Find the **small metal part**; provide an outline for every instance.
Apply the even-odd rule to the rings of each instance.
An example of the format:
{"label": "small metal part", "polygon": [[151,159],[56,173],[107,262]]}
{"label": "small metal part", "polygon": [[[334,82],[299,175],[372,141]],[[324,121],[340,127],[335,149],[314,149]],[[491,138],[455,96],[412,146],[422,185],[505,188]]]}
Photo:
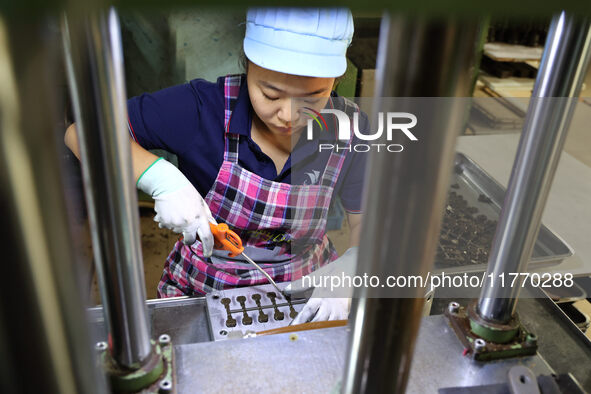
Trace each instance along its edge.
{"label": "small metal part", "polygon": [[489,197],[483,194],[479,194],[478,201],[486,203],[491,203],[492,201]]}
{"label": "small metal part", "polygon": [[236,327],[237,323],[236,319],[232,318],[228,318],[226,322],[226,326],[230,328]]}
{"label": "small metal part", "polygon": [[453,301],[449,303],[448,308],[450,313],[454,313],[454,314],[458,312],[460,307],[460,304],[454,301]]}
{"label": "small metal part", "polygon": [[497,222],[489,219],[485,215],[481,214],[475,217],[479,210],[475,207],[468,205],[468,201],[457,192],[452,190],[449,193],[438,244],[436,258],[436,264],[441,267],[449,267],[480,264],[487,264],[489,252]]}
{"label": "small metal part", "polygon": [[529,333],[526,337],[526,343],[530,344],[531,345],[537,345],[537,337],[535,334],[531,333]]}
{"label": "small metal part", "polygon": [[291,302],[291,298],[286,297],[287,303],[288,301],[289,309],[290,309],[289,316],[291,319],[295,319],[297,317],[298,313],[294,308]]}
{"label": "small metal part", "polygon": [[236,327],[237,321],[232,316],[230,309],[230,305],[231,301],[230,298],[223,298],[220,302],[223,304],[226,310],[227,315],[226,326],[230,328],[235,327]]}
{"label": "small metal part", "polygon": [[228,333],[226,330],[220,330],[219,334],[220,332],[220,336],[221,335],[225,336],[229,334]]}
{"label": "small metal part", "polygon": [[101,352],[107,349],[108,347],[107,343],[103,341],[99,342],[98,341],[95,345],[95,350],[99,352]]}
{"label": "small metal part", "polygon": [[239,296],[235,299],[240,303],[241,306],[243,315],[242,320],[242,324],[245,325],[251,325],[253,321],[251,317],[247,314],[245,302],[246,302],[246,297],[244,296]]}
{"label": "small metal part", "polygon": [[166,378],[159,383],[159,392],[163,393],[167,393],[171,391],[172,387],[172,382]]}
{"label": "small metal part", "polygon": [[[169,335],[167,335],[170,339],[169,343],[164,345],[160,345],[161,349],[164,363],[164,371],[160,378],[160,382],[158,382],[158,386],[159,392],[164,393],[168,393],[177,392],[176,388],[175,369],[175,365],[173,347],[172,340]],[[164,387],[160,386],[164,380],[170,383],[170,385],[164,383]]]}
{"label": "small metal part", "polygon": [[474,340],[474,348],[475,352],[479,353],[486,349],[486,341],[480,338],[478,338]]}
{"label": "small metal part", "polygon": [[261,295],[257,293],[256,293],[251,296],[251,297],[255,302],[257,305],[259,311],[258,320],[259,323],[264,323],[268,322],[268,315],[263,312],[261,304]]}
{"label": "small metal part", "polygon": [[271,300],[274,310],[274,319],[277,320],[283,320],[285,316],[283,312],[279,311],[278,306],[277,308],[276,300],[277,294],[273,292],[268,292],[267,295],[270,300]]}
{"label": "small metal part", "polygon": [[284,319],[285,315],[283,312],[279,311],[279,310],[276,303],[276,299],[277,295],[273,292],[268,292],[267,295],[271,301],[274,309],[274,319],[280,321]]}
{"label": "small metal part", "polygon": [[167,334],[163,334],[161,335],[160,335],[158,340],[160,344],[161,345],[165,345],[169,343],[170,343],[171,339],[169,335]]}

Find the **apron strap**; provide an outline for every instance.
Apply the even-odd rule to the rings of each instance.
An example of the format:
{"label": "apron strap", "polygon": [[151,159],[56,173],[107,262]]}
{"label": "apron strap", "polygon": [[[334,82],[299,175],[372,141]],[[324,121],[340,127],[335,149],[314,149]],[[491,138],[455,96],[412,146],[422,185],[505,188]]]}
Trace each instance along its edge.
{"label": "apron strap", "polygon": [[238,157],[239,135],[230,133],[229,129],[232,112],[235,107],[243,78],[243,75],[235,74],[237,75],[227,75],[224,80],[224,118],[225,140],[224,161],[229,161],[234,163],[238,163]]}
{"label": "apron strap", "polygon": [[[353,139],[353,133],[351,133],[351,139],[342,147],[340,147],[339,152],[332,151],[330,155],[326,166],[322,176],[320,184],[324,186],[335,187],[345,159]],[[349,116],[351,120],[351,129],[353,129],[352,114],[359,111],[357,104],[344,97],[345,111]],[[331,108],[334,108],[332,96],[329,101]],[[338,131],[338,121],[337,124],[337,133]]]}

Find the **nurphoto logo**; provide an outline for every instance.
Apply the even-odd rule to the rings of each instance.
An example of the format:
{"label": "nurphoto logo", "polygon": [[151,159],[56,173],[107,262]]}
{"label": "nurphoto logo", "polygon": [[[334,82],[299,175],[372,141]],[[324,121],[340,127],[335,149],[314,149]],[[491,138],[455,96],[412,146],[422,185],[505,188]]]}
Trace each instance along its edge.
{"label": "nurphoto logo", "polygon": [[[322,114],[332,114],[337,118],[338,132],[337,139],[343,141],[350,141],[353,133],[360,141],[375,141],[381,138],[385,128],[387,142],[391,141],[395,132],[401,132],[411,141],[418,141],[418,138],[410,131],[417,123],[417,119],[415,115],[407,112],[378,112],[378,123],[377,130],[371,134],[371,130],[366,130],[362,133],[359,129],[359,112],[354,112],[352,121],[346,112],[335,109],[323,109],[319,112],[309,107],[304,107],[303,113],[307,115],[310,119],[307,120],[307,136],[308,140],[313,140],[313,130],[314,124],[318,125],[321,131],[328,130],[327,123]],[[324,144],[319,144],[319,151],[328,150],[334,150],[338,151],[345,150],[359,152],[368,152],[373,150],[377,151],[402,152],[404,148],[403,145],[395,143],[357,143],[346,146],[340,146],[337,144]]]}

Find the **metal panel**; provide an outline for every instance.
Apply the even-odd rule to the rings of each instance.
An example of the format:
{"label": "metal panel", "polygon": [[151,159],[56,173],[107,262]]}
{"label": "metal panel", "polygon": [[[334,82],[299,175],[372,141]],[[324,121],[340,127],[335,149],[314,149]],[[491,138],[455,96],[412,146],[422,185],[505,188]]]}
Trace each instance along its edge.
{"label": "metal panel", "polygon": [[[334,393],[340,389],[348,331],[348,326],[288,334],[281,334],[261,337],[176,346],[177,376],[179,392],[187,393],[253,392],[262,393]],[[441,387],[466,386],[506,382],[507,371],[514,365],[525,365],[537,374],[551,374],[551,370],[540,356],[536,356],[485,363],[474,361],[462,355],[463,347],[443,315],[424,317],[418,337],[407,393],[434,393]],[[392,387],[382,386],[381,392],[394,392]],[[386,337],[379,337],[383,341],[388,341]]]}
{"label": "metal panel", "polygon": [[347,328],[340,327],[289,334],[282,334],[253,338],[177,346],[175,347],[178,389],[180,393],[316,393],[325,393],[336,392],[342,376],[347,338]]}

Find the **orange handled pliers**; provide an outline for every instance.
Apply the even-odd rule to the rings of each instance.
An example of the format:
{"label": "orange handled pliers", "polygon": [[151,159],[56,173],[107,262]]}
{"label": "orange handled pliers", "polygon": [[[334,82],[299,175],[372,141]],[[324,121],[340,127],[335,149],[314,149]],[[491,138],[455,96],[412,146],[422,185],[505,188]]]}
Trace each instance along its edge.
{"label": "orange handled pliers", "polygon": [[214,248],[217,249],[226,250],[230,252],[229,257],[235,257],[243,253],[244,249],[242,242],[240,238],[234,231],[230,230],[227,224],[223,223],[218,224],[214,224],[210,222],[210,228],[212,233],[214,237]]}
{"label": "orange handled pliers", "polygon": [[244,249],[240,237],[233,231],[229,229],[228,225],[224,223],[216,224],[209,222],[212,234],[214,237],[214,248],[229,251],[229,257],[235,257],[239,255],[243,255],[244,259],[258,269],[281,294],[285,294],[277,285],[270,275],[244,253]]}

